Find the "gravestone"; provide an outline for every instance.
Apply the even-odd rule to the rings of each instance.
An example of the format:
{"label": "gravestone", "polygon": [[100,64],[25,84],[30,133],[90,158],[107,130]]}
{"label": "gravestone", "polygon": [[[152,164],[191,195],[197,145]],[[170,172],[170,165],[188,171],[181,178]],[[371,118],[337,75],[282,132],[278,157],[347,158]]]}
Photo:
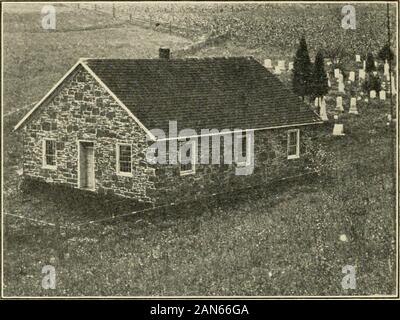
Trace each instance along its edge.
{"label": "gravestone", "polygon": [[331,87],[331,82],[329,78],[328,79],[328,87]]}
{"label": "gravestone", "polygon": [[373,75],[376,76],[377,76],[377,71],[373,71]]}
{"label": "gravestone", "polygon": [[356,81],[355,80],[355,72],[353,71],[352,70],[349,74],[349,80],[352,82]]}
{"label": "gravestone", "polygon": [[343,74],[340,73],[338,78],[338,82],[343,82],[344,79]]}
{"label": "gravestone", "polygon": [[335,78],[339,78],[340,73],[340,69],[336,68],[335,70],[334,68],[334,74]]}
{"label": "gravestone", "polygon": [[343,124],[336,124],[335,122],[333,130],[333,136],[341,136],[345,135],[344,133],[344,129]]}
{"label": "gravestone", "polygon": [[344,83],[343,82],[339,82],[338,89],[339,92],[344,93],[345,92]]}
{"label": "gravestone", "polygon": [[361,56],[357,54],[356,57],[356,62],[361,62]]}
{"label": "gravestone", "polygon": [[366,62],[364,59],[363,64],[363,69],[365,72],[366,68]]}
{"label": "gravestone", "polygon": [[281,68],[280,70],[279,66],[276,66],[274,70],[274,73],[279,75],[280,73],[281,75]]}
{"label": "gravestone", "polygon": [[264,67],[268,69],[273,68],[271,59],[265,59],[264,62]]}
{"label": "gravestone", "polygon": [[380,100],[386,100],[386,91],[385,90],[381,90],[379,93],[379,96]]}
{"label": "gravestone", "polygon": [[395,95],[397,93],[396,89],[395,78],[392,74],[391,79],[391,89],[392,95]]}
{"label": "gravestone", "polygon": [[359,69],[359,78],[360,82],[361,80],[365,80],[365,70],[363,69]]}
{"label": "gravestone", "polygon": [[278,67],[283,71],[285,71],[285,61],[283,60],[279,60],[278,63]]}
{"label": "gravestone", "polygon": [[314,106],[317,107],[318,107],[319,103],[319,99],[317,96],[314,101]]}
{"label": "gravestone", "polygon": [[389,64],[386,62],[385,61],[384,68],[384,75],[386,78],[388,82],[390,79]]}
{"label": "gravestone", "polygon": [[294,63],[293,62],[289,62],[288,67],[289,72],[291,70],[293,70]]}
{"label": "gravestone", "polygon": [[375,90],[371,90],[370,93],[370,98],[373,98],[371,99],[376,98],[376,91]]}
{"label": "gravestone", "polygon": [[329,120],[327,116],[326,107],[325,99],[323,97],[321,102],[320,109],[320,116],[323,121],[327,121]]}
{"label": "gravestone", "polygon": [[358,114],[358,112],[356,104],[356,98],[354,97],[353,96],[350,100],[350,106],[349,113],[354,114]]}
{"label": "gravestone", "polygon": [[336,110],[341,111],[343,112],[344,110],[342,101],[343,101],[342,97],[340,96],[339,95],[336,99]]}

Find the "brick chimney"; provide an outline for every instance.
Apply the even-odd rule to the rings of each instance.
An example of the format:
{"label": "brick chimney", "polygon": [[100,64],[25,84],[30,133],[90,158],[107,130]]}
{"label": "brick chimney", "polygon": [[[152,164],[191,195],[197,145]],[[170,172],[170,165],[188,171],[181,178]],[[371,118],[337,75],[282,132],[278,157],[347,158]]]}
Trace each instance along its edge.
{"label": "brick chimney", "polygon": [[159,50],[159,58],[162,59],[169,59],[170,57],[170,49],[166,47],[160,47]]}

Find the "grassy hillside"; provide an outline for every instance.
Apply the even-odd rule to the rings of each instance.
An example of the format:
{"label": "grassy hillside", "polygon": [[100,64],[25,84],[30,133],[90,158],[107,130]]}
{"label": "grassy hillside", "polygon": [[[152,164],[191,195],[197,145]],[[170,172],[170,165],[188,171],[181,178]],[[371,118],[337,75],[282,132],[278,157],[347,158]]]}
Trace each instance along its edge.
{"label": "grassy hillside", "polygon": [[[57,29],[53,31],[44,31],[40,26],[40,9],[17,13],[12,10],[8,13],[6,5],[5,9],[4,48],[4,113],[14,110],[38,100],[65,74],[80,57],[137,58],[148,58],[157,56],[159,46],[169,46],[173,50],[181,48],[191,41],[175,36],[157,33],[151,30],[144,30],[135,26],[123,24],[119,21],[113,21],[103,15],[94,15],[90,12],[84,11],[73,11],[69,8],[62,7],[57,14]],[[113,23],[116,25],[106,28],[99,28],[106,23]]]}

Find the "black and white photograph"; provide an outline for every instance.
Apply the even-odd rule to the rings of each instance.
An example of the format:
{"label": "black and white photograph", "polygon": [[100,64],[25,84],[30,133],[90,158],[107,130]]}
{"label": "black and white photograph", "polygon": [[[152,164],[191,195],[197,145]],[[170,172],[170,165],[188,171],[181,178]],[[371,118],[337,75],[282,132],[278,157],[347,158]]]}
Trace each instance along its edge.
{"label": "black and white photograph", "polygon": [[[36,298],[141,299],[151,298],[198,299],[398,299],[398,2],[239,1],[61,2],[1,2],[1,7],[2,219],[2,299]],[[208,315],[249,314],[245,302],[232,305],[199,306],[186,312]],[[155,306],[147,314],[183,316],[185,310]]]}

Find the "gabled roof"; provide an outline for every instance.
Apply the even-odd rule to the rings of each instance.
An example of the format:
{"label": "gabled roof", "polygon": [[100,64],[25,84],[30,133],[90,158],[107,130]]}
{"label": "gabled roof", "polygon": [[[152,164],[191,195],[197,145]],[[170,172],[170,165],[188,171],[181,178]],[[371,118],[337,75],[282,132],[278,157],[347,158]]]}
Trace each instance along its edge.
{"label": "gabled roof", "polygon": [[86,64],[123,103],[148,129],[160,128],[167,132],[169,121],[177,121],[178,130],[189,128],[200,132],[201,129],[253,129],[317,123],[321,123],[319,116],[306,105],[298,97],[285,87],[279,79],[251,57],[232,57],[228,58],[150,59],[86,59]]}
{"label": "gabled roof", "polygon": [[200,134],[201,129],[235,130],[264,129],[289,126],[314,124],[322,122],[318,115],[302,102],[299,98],[283,85],[281,81],[251,57],[233,57],[229,58],[151,59],[86,59],[78,61],[68,72],[32,110],[15,126],[16,131],[30,116],[64,81],[79,65],[83,66],[110,94],[125,111],[154,139],[149,130],[157,128],[168,132],[170,121],[177,121],[178,130],[189,128],[195,130]]}

